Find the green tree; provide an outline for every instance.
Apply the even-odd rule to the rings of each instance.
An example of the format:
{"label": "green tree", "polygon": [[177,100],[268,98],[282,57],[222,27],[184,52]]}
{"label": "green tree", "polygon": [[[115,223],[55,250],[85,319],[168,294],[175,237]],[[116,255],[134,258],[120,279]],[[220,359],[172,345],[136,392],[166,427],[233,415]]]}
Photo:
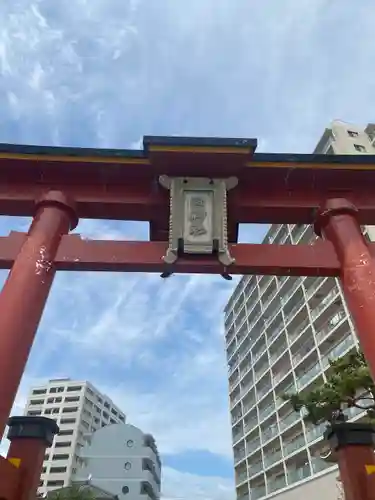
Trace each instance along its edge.
{"label": "green tree", "polygon": [[95,495],[91,489],[87,486],[82,486],[75,485],[68,487],[64,488],[50,492],[47,497],[48,500],[95,500]]}
{"label": "green tree", "polygon": [[345,420],[343,410],[354,407],[367,411],[367,419],[371,422],[375,422],[375,385],[362,352],[354,351],[334,361],[330,360],[330,366],[327,372],[327,381],[306,392],[283,395],[283,399],[291,402],[294,410],[298,412],[303,408],[305,412],[305,420],[314,424],[318,425],[324,422],[330,423]]}

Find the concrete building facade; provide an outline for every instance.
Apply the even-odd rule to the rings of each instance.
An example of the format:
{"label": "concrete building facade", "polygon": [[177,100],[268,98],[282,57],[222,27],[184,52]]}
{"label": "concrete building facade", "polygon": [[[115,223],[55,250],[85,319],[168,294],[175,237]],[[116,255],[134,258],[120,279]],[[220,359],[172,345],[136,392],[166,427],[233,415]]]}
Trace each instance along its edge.
{"label": "concrete building facade", "polygon": [[98,391],[93,385],[86,381],[79,381],[66,378],[50,380],[46,385],[31,388],[24,414],[32,416],[42,415],[54,419],[59,426],[60,432],[55,438],[53,444],[46,452],[38,493],[43,495],[55,489],[70,485],[71,476],[76,472],[79,460],[78,456],[85,443],[85,435],[110,424],[125,423],[126,416],[109,398]]}
{"label": "concrete building facade", "polygon": [[[325,380],[329,359],[335,359],[358,347],[354,326],[344,300],[338,280],[329,278],[283,277],[267,276],[243,276],[225,308],[226,345],[229,373],[229,387],[237,500],[254,500],[273,497],[283,500],[303,497],[314,500],[319,487],[319,499],[326,500],[340,496],[337,466],[322,459],[327,450],[322,438],[324,426],[316,427],[308,424],[281,397],[284,393],[304,391]],[[314,153],[333,154],[374,154],[374,125],[368,125],[365,129],[336,120],[325,131]],[[312,244],[316,238],[311,226],[283,225],[271,225],[264,242],[271,244]],[[360,419],[361,413],[352,409],[348,414],[349,418]],[[368,238],[373,239],[374,228],[363,228]]]}
{"label": "concrete building facade", "polygon": [[117,424],[102,428],[87,437],[87,443],[81,451],[79,460],[80,464],[76,474],[72,479],[74,483],[88,482],[95,487],[98,487],[116,496],[120,500],[156,500],[160,499],[161,477],[161,463],[154,438],[149,434],[145,434],[139,429],[129,424]]}

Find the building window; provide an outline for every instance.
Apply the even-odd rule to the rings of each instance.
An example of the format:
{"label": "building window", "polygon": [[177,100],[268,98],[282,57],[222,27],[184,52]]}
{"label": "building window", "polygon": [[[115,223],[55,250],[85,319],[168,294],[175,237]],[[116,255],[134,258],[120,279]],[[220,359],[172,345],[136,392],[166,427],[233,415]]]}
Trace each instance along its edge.
{"label": "building window", "polygon": [[359,133],[358,135],[358,132],[349,130],[347,131],[349,136],[355,138],[353,137],[358,137]]}
{"label": "building window", "polygon": [[94,392],[89,388],[87,388],[87,393],[91,395],[94,395]]}
{"label": "building window", "polygon": [[37,400],[32,400],[30,401],[30,405],[42,405],[44,403],[44,399],[39,399]]}
{"label": "building window", "polygon": [[44,414],[48,414],[48,415],[52,413],[52,409],[46,409],[45,411],[44,409]]}
{"label": "building window", "polygon": [[52,403],[61,403],[63,398],[59,397],[54,398],[52,397],[47,399],[47,403],[51,404]]}
{"label": "building window", "polygon": [[127,443],[128,448],[129,447],[133,447],[134,443],[134,441],[132,440],[128,440]]}
{"label": "building window", "polygon": [[51,480],[47,482],[47,486],[64,486],[64,480]]}
{"label": "building window", "polygon": [[354,144],[354,149],[355,147],[356,151],[361,152],[365,152],[366,150],[365,146],[357,144]]}
{"label": "building window", "polygon": [[124,469],[126,470],[130,470],[131,468],[131,464],[130,462],[126,462],[124,465]]}
{"label": "building window", "polygon": [[54,454],[52,458],[53,461],[62,460],[68,460],[70,455],[68,454]]}
{"label": "building window", "polygon": [[100,404],[104,403],[103,402],[102,398],[98,396],[97,399]]}
{"label": "building window", "polygon": [[65,403],[78,402],[80,400],[80,396],[69,396],[65,397]]}
{"label": "building window", "polygon": [[117,422],[113,419],[111,417],[110,422],[112,424],[116,424]]}
{"label": "building window", "polygon": [[45,467],[43,467],[42,470],[42,474],[46,473],[47,468]]}
{"label": "building window", "polygon": [[51,467],[50,469],[50,473],[65,473],[67,471],[67,467]]}
{"label": "building window", "polygon": [[64,430],[60,430],[58,434],[60,436],[64,436],[73,435],[73,430],[71,429],[68,429]]}
{"label": "building window", "polygon": [[74,418],[62,418],[60,422],[60,424],[74,424],[76,421],[76,419]]}
{"label": "building window", "polygon": [[52,393],[62,392],[64,391],[64,387],[53,387],[51,388],[50,388],[49,392]]}
{"label": "building window", "polygon": [[102,416],[107,419],[109,418],[109,414],[107,412],[103,411]]}
{"label": "building window", "polygon": [[111,413],[115,416],[117,416],[117,412],[113,407],[111,410]]}
{"label": "building window", "polygon": [[78,407],[65,407],[67,408],[63,408],[62,413],[73,413],[78,411]]}
{"label": "building window", "polygon": [[48,461],[49,459],[49,455],[47,454],[45,454],[44,459],[44,461]]}
{"label": "building window", "polygon": [[82,386],[71,386],[67,388],[67,392],[75,392],[80,391],[82,390]]}
{"label": "building window", "polygon": [[84,399],[85,404],[90,407],[93,407],[94,405],[92,401],[90,401],[86,396]]}
{"label": "building window", "polygon": [[41,410],[31,410],[27,412],[27,415],[30,416],[36,416],[41,415]]}
{"label": "building window", "polygon": [[84,420],[82,420],[81,424],[85,429],[89,429],[90,426],[89,423]]}
{"label": "building window", "polygon": [[33,395],[39,395],[46,394],[47,390],[48,389],[34,389],[32,392]]}
{"label": "building window", "polygon": [[123,415],[119,415],[119,419],[123,422],[125,421],[125,417]]}
{"label": "building window", "polygon": [[127,486],[123,486],[121,491],[122,491],[123,494],[128,494],[129,492],[129,487]]}
{"label": "building window", "polygon": [[69,447],[71,446],[71,442],[65,442],[61,441],[63,442],[56,442],[55,444],[55,448],[65,447]]}

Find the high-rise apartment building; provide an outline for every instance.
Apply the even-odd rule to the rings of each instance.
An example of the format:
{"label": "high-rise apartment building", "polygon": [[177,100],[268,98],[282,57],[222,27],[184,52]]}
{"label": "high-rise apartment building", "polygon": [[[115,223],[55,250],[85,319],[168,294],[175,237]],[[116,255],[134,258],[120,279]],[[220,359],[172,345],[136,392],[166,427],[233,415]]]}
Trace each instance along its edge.
{"label": "high-rise apartment building", "polygon": [[[298,500],[302,496],[308,500],[315,500],[318,491],[320,500],[337,498],[337,466],[321,458],[327,452],[322,436],[324,426],[316,427],[306,423],[281,396],[286,393],[308,390],[315,384],[325,381],[330,359],[335,359],[358,347],[354,326],[344,300],[339,281],[331,278],[257,276],[244,276],[238,284],[225,309],[226,344],[229,372],[229,385],[237,500],[253,500],[272,497],[282,500]],[[375,126],[370,124],[365,129],[335,120],[325,131],[314,153],[335,154],[375,154],[374,144]],[[270,244],[310,244],[316,239],[311,226],[285,225],[272,225],[264,241]],[[351,408],[349,418],[360,418],[363,414]],[[372,240],[373,227],[366,227],[363,232]]]}
{"label": "high-rise apartment building", "polygon": [[112,423],[125,423],[126,416],[109,398],[101,393],[89,382],[72,380],[66,378],[50,380],[46,385],[31,388],[25,410],[25,415],[35,416],[40,415],[55,419],[61,431],[55,438],[52,446],[47,449],[38,493],[44,494],[51,490],[69,485],[71,478],[76,472],[81,448],[85,445],[87,434]]}

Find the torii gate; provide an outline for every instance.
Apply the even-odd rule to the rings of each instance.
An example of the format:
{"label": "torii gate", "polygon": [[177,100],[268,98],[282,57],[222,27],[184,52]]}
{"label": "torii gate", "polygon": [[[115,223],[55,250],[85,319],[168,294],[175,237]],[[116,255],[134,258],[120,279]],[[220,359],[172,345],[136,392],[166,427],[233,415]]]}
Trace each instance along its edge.
{"label": "torii gate", "polygon": [[[362,347],[375,379],[375,244],[367,242],[362,235],[361,224],[375,225],[375,155],[335,156],[303,154],[255,154],[257,143],[254,139],[219,139],[160,137],[145,137],[143,151],[80,149],[0,145],[0,215],[33,216],[28,234],[14,233],[0,239],[0,268],[11,270],[0,296],[0,432],[4,431],[56,270],[97,271],[158,272],[165,278],[174,273],[203,273],[220,274],[229,280],[232,274],[300,275],[340,277],[345,297],[354,320]],[[25,500],[36,491],[45,447],[57,430],[53,421],[39,417],[16,417],[10,423],[12,441],[7,460],[0,461],[0,497],[10,500]],[[317,234],[324,237],[313,245],[281,245],[237,244],[239,223],[281,223],[314,224]],[[76,227],[80,218],[146,221],[150,222],[150,241],[87,241],[68,233]],[[13,470],[19,464],[21,475]]]}

